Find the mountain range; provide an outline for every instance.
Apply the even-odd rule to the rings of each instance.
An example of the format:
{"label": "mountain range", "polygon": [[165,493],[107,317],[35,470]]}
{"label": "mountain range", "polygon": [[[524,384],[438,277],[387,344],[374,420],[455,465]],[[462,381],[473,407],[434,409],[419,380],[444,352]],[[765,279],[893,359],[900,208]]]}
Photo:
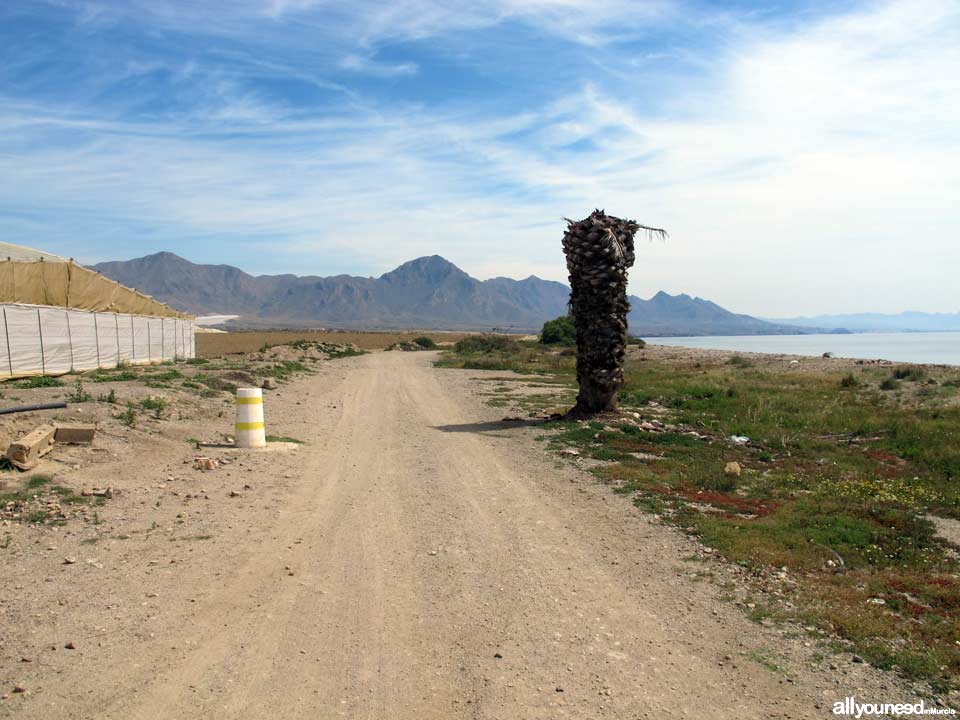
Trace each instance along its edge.
{"label": "mountain range", "polygon": [[[240,317],[227,323],[227,328],[308,328],[493,330],[536,331],[547,320],[566,313],[569,294],[568,285],[531,276],[522,280],[499,277],[483,281],[475,279],[450,262],[436,255],[414,259],[379,277],[267,275],[252,276],[231,265],[197,265],[167,251],[131,260],[106,262],[91,267],[103,275],[156,298],[180,310],[196,314],[234,314]],[[730,312],[712,302],[684,294],[673,296],[661,291],[647,301],[631,295],[630,330],[636,336],[734,335],[739,334],[796,334],[813,331]]]}
{"label": "mountain range", "polygon": [[811,317],[800,317],[772,320],[770,322],[783,325],[797,325],[807,327],[813,326],[833,330],[842,329],[853,332],[960,332],[960,313],[930,313],[909,311],[897,314],[866,313],[852,314],[823,315]]}

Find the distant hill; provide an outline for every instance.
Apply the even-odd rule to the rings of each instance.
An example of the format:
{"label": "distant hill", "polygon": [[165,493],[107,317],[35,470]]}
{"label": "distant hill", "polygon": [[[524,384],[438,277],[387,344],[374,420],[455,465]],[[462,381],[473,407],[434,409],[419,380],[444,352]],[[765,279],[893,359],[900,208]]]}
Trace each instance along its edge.
{"label": "distant hill", "polygon": [[897,314],[887,314],[871,313],[826,315],[780,319],[769,321],[783,325],[814,326],[832,330],[843,329],[852,332],[960,332],[960,313],[938,313],[905,312]]}
{"label": "distant hill", "polygon": [[[255,277],[229,265],[197,265],[167,251],[133,260],[108,262],[92,266],[94,270],[182,310],[196,314],[238,314],[239,318],[228,325],[235,327],[321,327],[367,329],[408,328],[537,331],[546,320],[565,313],[570,289],[564,284],[531,276],[522,280],[499,277],[480,282],[439,255],[414,259],[375,279],[343,275],[328,277],[284,275]],[[684,295],[672,296],[661,291],[649,300],[631,297],[632,310],[629,317],[632,334],[642,336],[803,333],[806,329],[763,321],[749,316],[734,314],[709,301]]]}

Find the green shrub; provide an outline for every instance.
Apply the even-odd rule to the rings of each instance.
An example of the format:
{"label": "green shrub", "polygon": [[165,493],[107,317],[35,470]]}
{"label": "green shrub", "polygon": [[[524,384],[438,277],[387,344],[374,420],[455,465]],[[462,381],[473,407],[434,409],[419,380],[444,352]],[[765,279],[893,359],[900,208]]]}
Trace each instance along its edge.
{"label": "green shrub", "polygon": [[114,417],[119,420],[119,421],[131,428],[135,426],[137,415],[132,403],[128,403],[126,410]]}
{"label": "green shrub", "polygon": [[463,339],[457,342],[454,346],[454,352],[459,355],[474,354],[487,354],[497,352],[510,352],[516,350],[518,346],[517,342],[508,337],[500,335],[475,335]]}
{"label": "green shrub", "polygon": [[902,366],[895,369],[892,374],[893,379],[898,380],[906,380],[912,382],[920,382],[926,378],[926,373],[921,367]]}
{"label": "green shrub", "polygon": [[37,376],[35,377],[31,377],[16,383],[14,387],[21,389],[30,389],[50,387],[61,387],[62,383],[57,378],[48,376]]}
{"label": "green shrub", "polygon": [[91,395],[85,391],[81,379],[78,377],[75,382],[74,390],[68,397],[68,402],[73,403],[83,403],[91,400]]}
{"label": "green shrub", "polygon": [[435,349],[437,346],[435,342],[430,338],[425,336],[421,336],[414,339],[413,343],[424,349]]}
{"label": "green shrub", "polygon": [[856,376],[855,377],[851,371],[843,377],[840,382],[840,386],[843,388],[853,388],[859,386],[859,381]]}
{"label": "green shrub", "polygon": [[169,401],[164,398],[157,396],[150,396],[140,401],[140,404],[143,409],[153,411],[155,419],[162,419],[165,412],[169,405]]}
{"label": "green shrub", "polygon": [[636,346],[642,349],[646,347],[647,343],[643,339],[636,337],[628,336],[627,344],[632,346]]}
{"label": "green shrub", "polygon": [[572,345],[576,343],[576,329],[574,321],[571,316],[567,315],[553,319],[544,323],[540,336],[540,342],[547,345],[559,344],[564,345]]}

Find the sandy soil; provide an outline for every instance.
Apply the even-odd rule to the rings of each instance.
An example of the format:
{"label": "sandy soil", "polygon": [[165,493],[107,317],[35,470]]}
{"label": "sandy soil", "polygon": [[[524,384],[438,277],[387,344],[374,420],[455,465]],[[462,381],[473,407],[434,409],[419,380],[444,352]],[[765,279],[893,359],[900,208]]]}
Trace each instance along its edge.
{"label": "sandy soil", "polygon": [[[377,353],[334,362],[266,397],[268,432],[308,440],[308,445],[271,452],[210,451],[233,462],[207,474],[191,468],[195,451],[176,434],[228,432],[230,420],[208,409],[171,431],[111,449],[100,465],[88,465],[64,482],[111,484],[122,491],[99,510],[100,524],[51,529],[16,525],[0,569],[0,681],[9,696],[0,703],[0,716],[31,718],[736,718],[827,718],[834,702],[854,693],[860,701],[913,699],[890,677],[843,656],[817,664],[809,642],[748,621],[735,606],[720,599],[722,583],[737,580],[736,570],[709,561],[694,541],[644,515],[570,464],[549,455],[532,439],[541,429],[496,422],[502,413],[483,405],[471,372],[433,369],[434,353]],[[715,582],[697,581],[710,566]],[[15,684],[29,692],[9,695]]]}

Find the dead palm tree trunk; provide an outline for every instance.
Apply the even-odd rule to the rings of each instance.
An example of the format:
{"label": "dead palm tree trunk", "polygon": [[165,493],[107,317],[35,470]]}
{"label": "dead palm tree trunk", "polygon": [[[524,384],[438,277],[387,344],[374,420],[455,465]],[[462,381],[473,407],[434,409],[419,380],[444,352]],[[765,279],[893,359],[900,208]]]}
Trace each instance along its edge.
{"label": "dead palm tree trunk", "polygon": [[570,309],[576,325],[578,394],[576,406],[569,412],[571,416],[580,417],[617,409],[618,393],[624,382],[623,362],[628,336],[627,315],[630,309],[626,294],[627,272],[634,262],[634,236],[639,229],[665,236],[665,231],[643,226],[633,221],[608,216],[601,210],[596,210],[587,218],[578,222],[567,220],[569,226],[563,240],[571,288]]}

